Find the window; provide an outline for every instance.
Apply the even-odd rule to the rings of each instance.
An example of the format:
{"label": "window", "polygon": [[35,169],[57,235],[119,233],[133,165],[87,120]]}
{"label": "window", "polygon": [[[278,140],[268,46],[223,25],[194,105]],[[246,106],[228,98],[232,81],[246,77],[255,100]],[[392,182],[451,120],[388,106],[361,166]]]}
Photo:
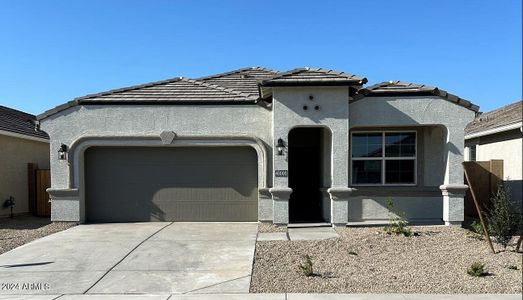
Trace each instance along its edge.
{"label": "window", "polygon": [[476,155],[477,157],[477,146],[476,144],[469,146],[469,161],[475,161],[477,160]]}
{"label": "window", "polygon": [[412,185],[416,183],[416,132],[356,132],[352,134],[351,149],[352,167],[352,184],[359,185],[406,185]]}

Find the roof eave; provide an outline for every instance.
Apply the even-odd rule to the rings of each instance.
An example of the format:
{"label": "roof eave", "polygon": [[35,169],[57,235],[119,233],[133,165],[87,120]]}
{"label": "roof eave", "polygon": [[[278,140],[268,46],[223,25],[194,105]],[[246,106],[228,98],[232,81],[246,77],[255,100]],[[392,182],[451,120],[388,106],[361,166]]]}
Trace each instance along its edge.
{"label": "roof eave", "polygon": [[523,122],[519,120],[519,122],[506,125],[488,129],[486,130],[481,130],[476,132],[468,133],[465,134],[465,140],[471,139],[479,137],[485,136],[517,129],[523,130]]}
{"label": "roof eave", "polygon": [[344,80],[322,81],[323,80],[315,81],[310,80],[300,81],[292,81],[288,80],[284,81],[270,81],[262,82],[258,85],[261,87],[274,87],[297,86],[348,86],[361,85],[367,83],[366,79],[362,80]]}

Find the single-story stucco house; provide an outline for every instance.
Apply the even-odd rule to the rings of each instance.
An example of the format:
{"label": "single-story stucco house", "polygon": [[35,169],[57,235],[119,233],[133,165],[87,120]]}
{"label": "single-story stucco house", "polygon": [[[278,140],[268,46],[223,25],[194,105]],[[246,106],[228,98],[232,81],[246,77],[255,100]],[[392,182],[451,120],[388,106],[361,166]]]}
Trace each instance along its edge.
{"label": "single-story stucco house", "polygon": [[37,164],[41,169],[49,169],[49,138],[46,133],[38,129],[35,116],[0,105],[0,218],[10,216],[11,212],[11,207],[7,205],[6,200],[12,197],[14,198],[13,215],[26,214],[30,212],[29,194],[28,163]]}
{"label": "single-story stucco house", "polygon": [[279,224],[318,222],[340,225],[351,223],[383,222],[389,218],[386,199],[393,197],[397,211],[404,211],[411,222],[461,224],[464,217],[464,196],[467,186],[463,185],[463,169],[464,127],[475,118],[478,107],[470,102],[435,87],[392,81],[365,87],[367,78],[319,68],[301,68],[282,73],[258,67],[252,67],[196,79],[177,78],[109,91],[77,98],[40,115],[41,126],[51,137],[51,158],[52,186],[48,191],[52,200],[52,220],[82,222],[181,221],[259,221]]}
{"label": "single-story stucco house", "polygon": [[503,179],[506,185],[510,189],[511,199],[516,207],[521,209],[523,203],[522,199],[523,195],[522,187],[523,183],[523,170],[522,166],[523,146],[523,100],[479,115],[465,127],[465,161],[487,161],[495,159],[499,159],[503,160]]}

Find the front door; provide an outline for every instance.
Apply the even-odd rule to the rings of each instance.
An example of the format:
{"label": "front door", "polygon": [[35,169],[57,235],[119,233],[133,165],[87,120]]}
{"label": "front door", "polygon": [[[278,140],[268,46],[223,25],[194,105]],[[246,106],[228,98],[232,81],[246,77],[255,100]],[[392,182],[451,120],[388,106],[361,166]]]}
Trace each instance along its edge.
{"label": "front door", "polygon": [[324,222],[322,215],[322,194],[321,190],[322,184],[322,128],[294,128],[289,134],[288,156],[289,174],[289,186],[293,191],[289,200],[289,219],[290,223],[301,223]]}

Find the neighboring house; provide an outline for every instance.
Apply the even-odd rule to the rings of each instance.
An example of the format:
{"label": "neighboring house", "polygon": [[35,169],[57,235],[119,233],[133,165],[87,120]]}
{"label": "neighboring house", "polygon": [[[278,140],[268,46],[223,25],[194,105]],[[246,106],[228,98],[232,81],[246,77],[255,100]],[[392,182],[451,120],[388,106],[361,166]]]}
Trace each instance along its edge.
{"label": "neighboring house", "polygon": [[385,200],[393,196],[396,209],[407,213],[410,220],[421,223],[461,224],[463,220],[463,198],[467,187],[463,185],[463,169],[464,127],[475,117],[478,107],[465,100],[437,88],[394,81],[363,88],[367,78],[324,69],[302,68],[282,73],[256,67],[195,79],[177,78],[80,97],[37,116],[44,130],[50,134],[52,186],[48,191],[52,200],[52,220],[89,222],[176,221],[266,221],[281,225],[306,222],[325,222],[335,225],[344,225],[350,222],[383,222],[389,218]]}
{"label": "neighboring house", "polygon": [[4,202],[12,196],[15,200],[15,205],[13,209],[13,214],[23,214],[29,212],[28,188],[28,163],[35,163],[41,168],[49,168],[49,138],[47,134],[36,127],[36,116],[2,106],[0,106],[0,217],[4,217],[10,215],[10,207],[4,207]]}
{"label": "neighboring house", "polygon": [[523,101],[517,102],[489,112],[481,114],[468,124],[465,130],[465,161],[488,161],[494,159],[503,159],[503,168],[504,180],[511,191],[511,198],[518,208],[522,206],[522,190],[523,180],[522,158],[523,136],[522,132],[523,106]]}

